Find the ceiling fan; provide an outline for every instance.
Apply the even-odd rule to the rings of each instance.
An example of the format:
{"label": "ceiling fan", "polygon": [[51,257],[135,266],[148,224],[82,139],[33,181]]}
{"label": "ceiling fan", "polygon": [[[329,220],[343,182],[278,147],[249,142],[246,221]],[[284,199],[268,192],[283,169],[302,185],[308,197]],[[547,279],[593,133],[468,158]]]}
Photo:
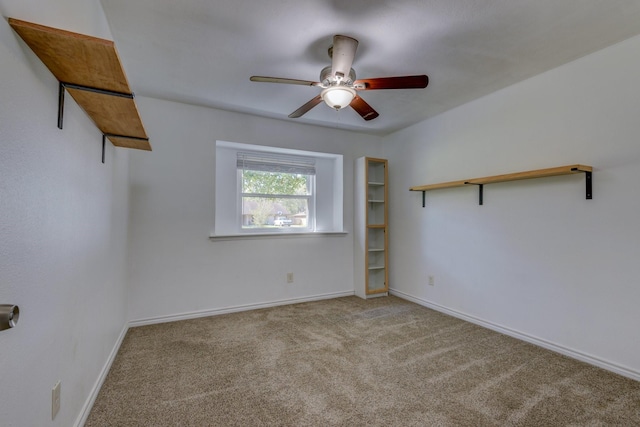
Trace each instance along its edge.
{"label": "ceiling fan", "polygon": [[424,75],[373,78],[356,80],[355,71],[351,67],[358,44],[356,39],[342,35],[334,35],[333,40],[333,45],[329,47],[328,53],[332,61],[331,65],[324,68],[320,74],[320,82],[283,78],[259,76],[252,76],[250,80],[256,82],[265,82],[322,87],[321,93],[303,105],[287,117],[292,118],[298,118],[323,101],[330,107],[336,110],[340,110],[350,105],[363,119],[368,121],[376,118],[380,115],[366,102],[356,92],[363,90],[396,89],[404,89],[425,88],[428,84],[428,76]]}

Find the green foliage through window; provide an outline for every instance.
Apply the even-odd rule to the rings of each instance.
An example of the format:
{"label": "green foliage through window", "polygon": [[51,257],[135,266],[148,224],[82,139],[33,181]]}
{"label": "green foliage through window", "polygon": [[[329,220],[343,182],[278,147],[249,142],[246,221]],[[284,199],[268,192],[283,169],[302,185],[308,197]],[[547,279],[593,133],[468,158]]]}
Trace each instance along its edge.
{"label": "green foliage through window", "polygon": [[243,170],[243,193],[282,195],[309,195],[308,183],[309,175],[292,174],[276,172],[265,172],[261,171]]}
{"label": "green foliage through window", "polygon": [[269,228],[282,227],[307,228],[309,223],[310,198],[312,194],[313,176],[294,173],[242,170],[242,200],[243,228]]}

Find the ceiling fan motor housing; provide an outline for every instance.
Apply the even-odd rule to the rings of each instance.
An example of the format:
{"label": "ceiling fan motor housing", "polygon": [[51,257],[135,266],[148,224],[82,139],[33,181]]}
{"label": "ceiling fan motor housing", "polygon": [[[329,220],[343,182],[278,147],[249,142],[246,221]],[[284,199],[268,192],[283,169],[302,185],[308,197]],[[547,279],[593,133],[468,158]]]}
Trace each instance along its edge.
{"label": "ceiling fan motor housing", "polygon": [[356,75],[355,70],[351,68],[348,76],[332,76],[331,72],[333,67],[328,66],[323,68],[320,74],[320,81],[324,87],[327,87],[340,84],[351,86],[356,79]]}

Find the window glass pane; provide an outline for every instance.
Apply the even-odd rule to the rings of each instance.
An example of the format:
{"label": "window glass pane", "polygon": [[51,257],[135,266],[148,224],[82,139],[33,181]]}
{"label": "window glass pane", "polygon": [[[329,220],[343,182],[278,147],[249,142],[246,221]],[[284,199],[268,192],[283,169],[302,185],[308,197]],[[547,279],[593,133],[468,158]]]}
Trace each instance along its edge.
{"label": "window glass pane", "polygon": [[261,234],[265,235],[286,233],[343,232],[343,155],[306,151],[259,145],[242,144],[225,141],[216,141],[215,166],[215,213],[214,236],[233,236],[239,234],[256,235]]}
{"label": "window glass pane", "polygon": [[262,197],[244,196],[242,199],[242,228],[280,228],[284,227],[299,228],[308,228],[309,214],[309,197]]}
{"label": "window glass pane", "polygon": [[242,189],[242,193],[281,195],[310,195],[310,187],[309,183],[310,179],[309,175],[294,174],[277,172],[269,172],[250,170],[243,170]]}

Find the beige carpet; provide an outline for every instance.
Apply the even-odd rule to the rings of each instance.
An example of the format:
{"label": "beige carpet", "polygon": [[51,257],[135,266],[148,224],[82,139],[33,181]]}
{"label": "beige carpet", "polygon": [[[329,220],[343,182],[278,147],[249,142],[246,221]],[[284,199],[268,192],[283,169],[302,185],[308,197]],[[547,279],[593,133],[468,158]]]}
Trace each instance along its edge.
{"label": "beige carpet", "polygon": [[366,301],[353,297],[328,300],[135,328],[128,332],[88,419],[87,426],[473,426],[640,426],[640,383],[394,297]]}

